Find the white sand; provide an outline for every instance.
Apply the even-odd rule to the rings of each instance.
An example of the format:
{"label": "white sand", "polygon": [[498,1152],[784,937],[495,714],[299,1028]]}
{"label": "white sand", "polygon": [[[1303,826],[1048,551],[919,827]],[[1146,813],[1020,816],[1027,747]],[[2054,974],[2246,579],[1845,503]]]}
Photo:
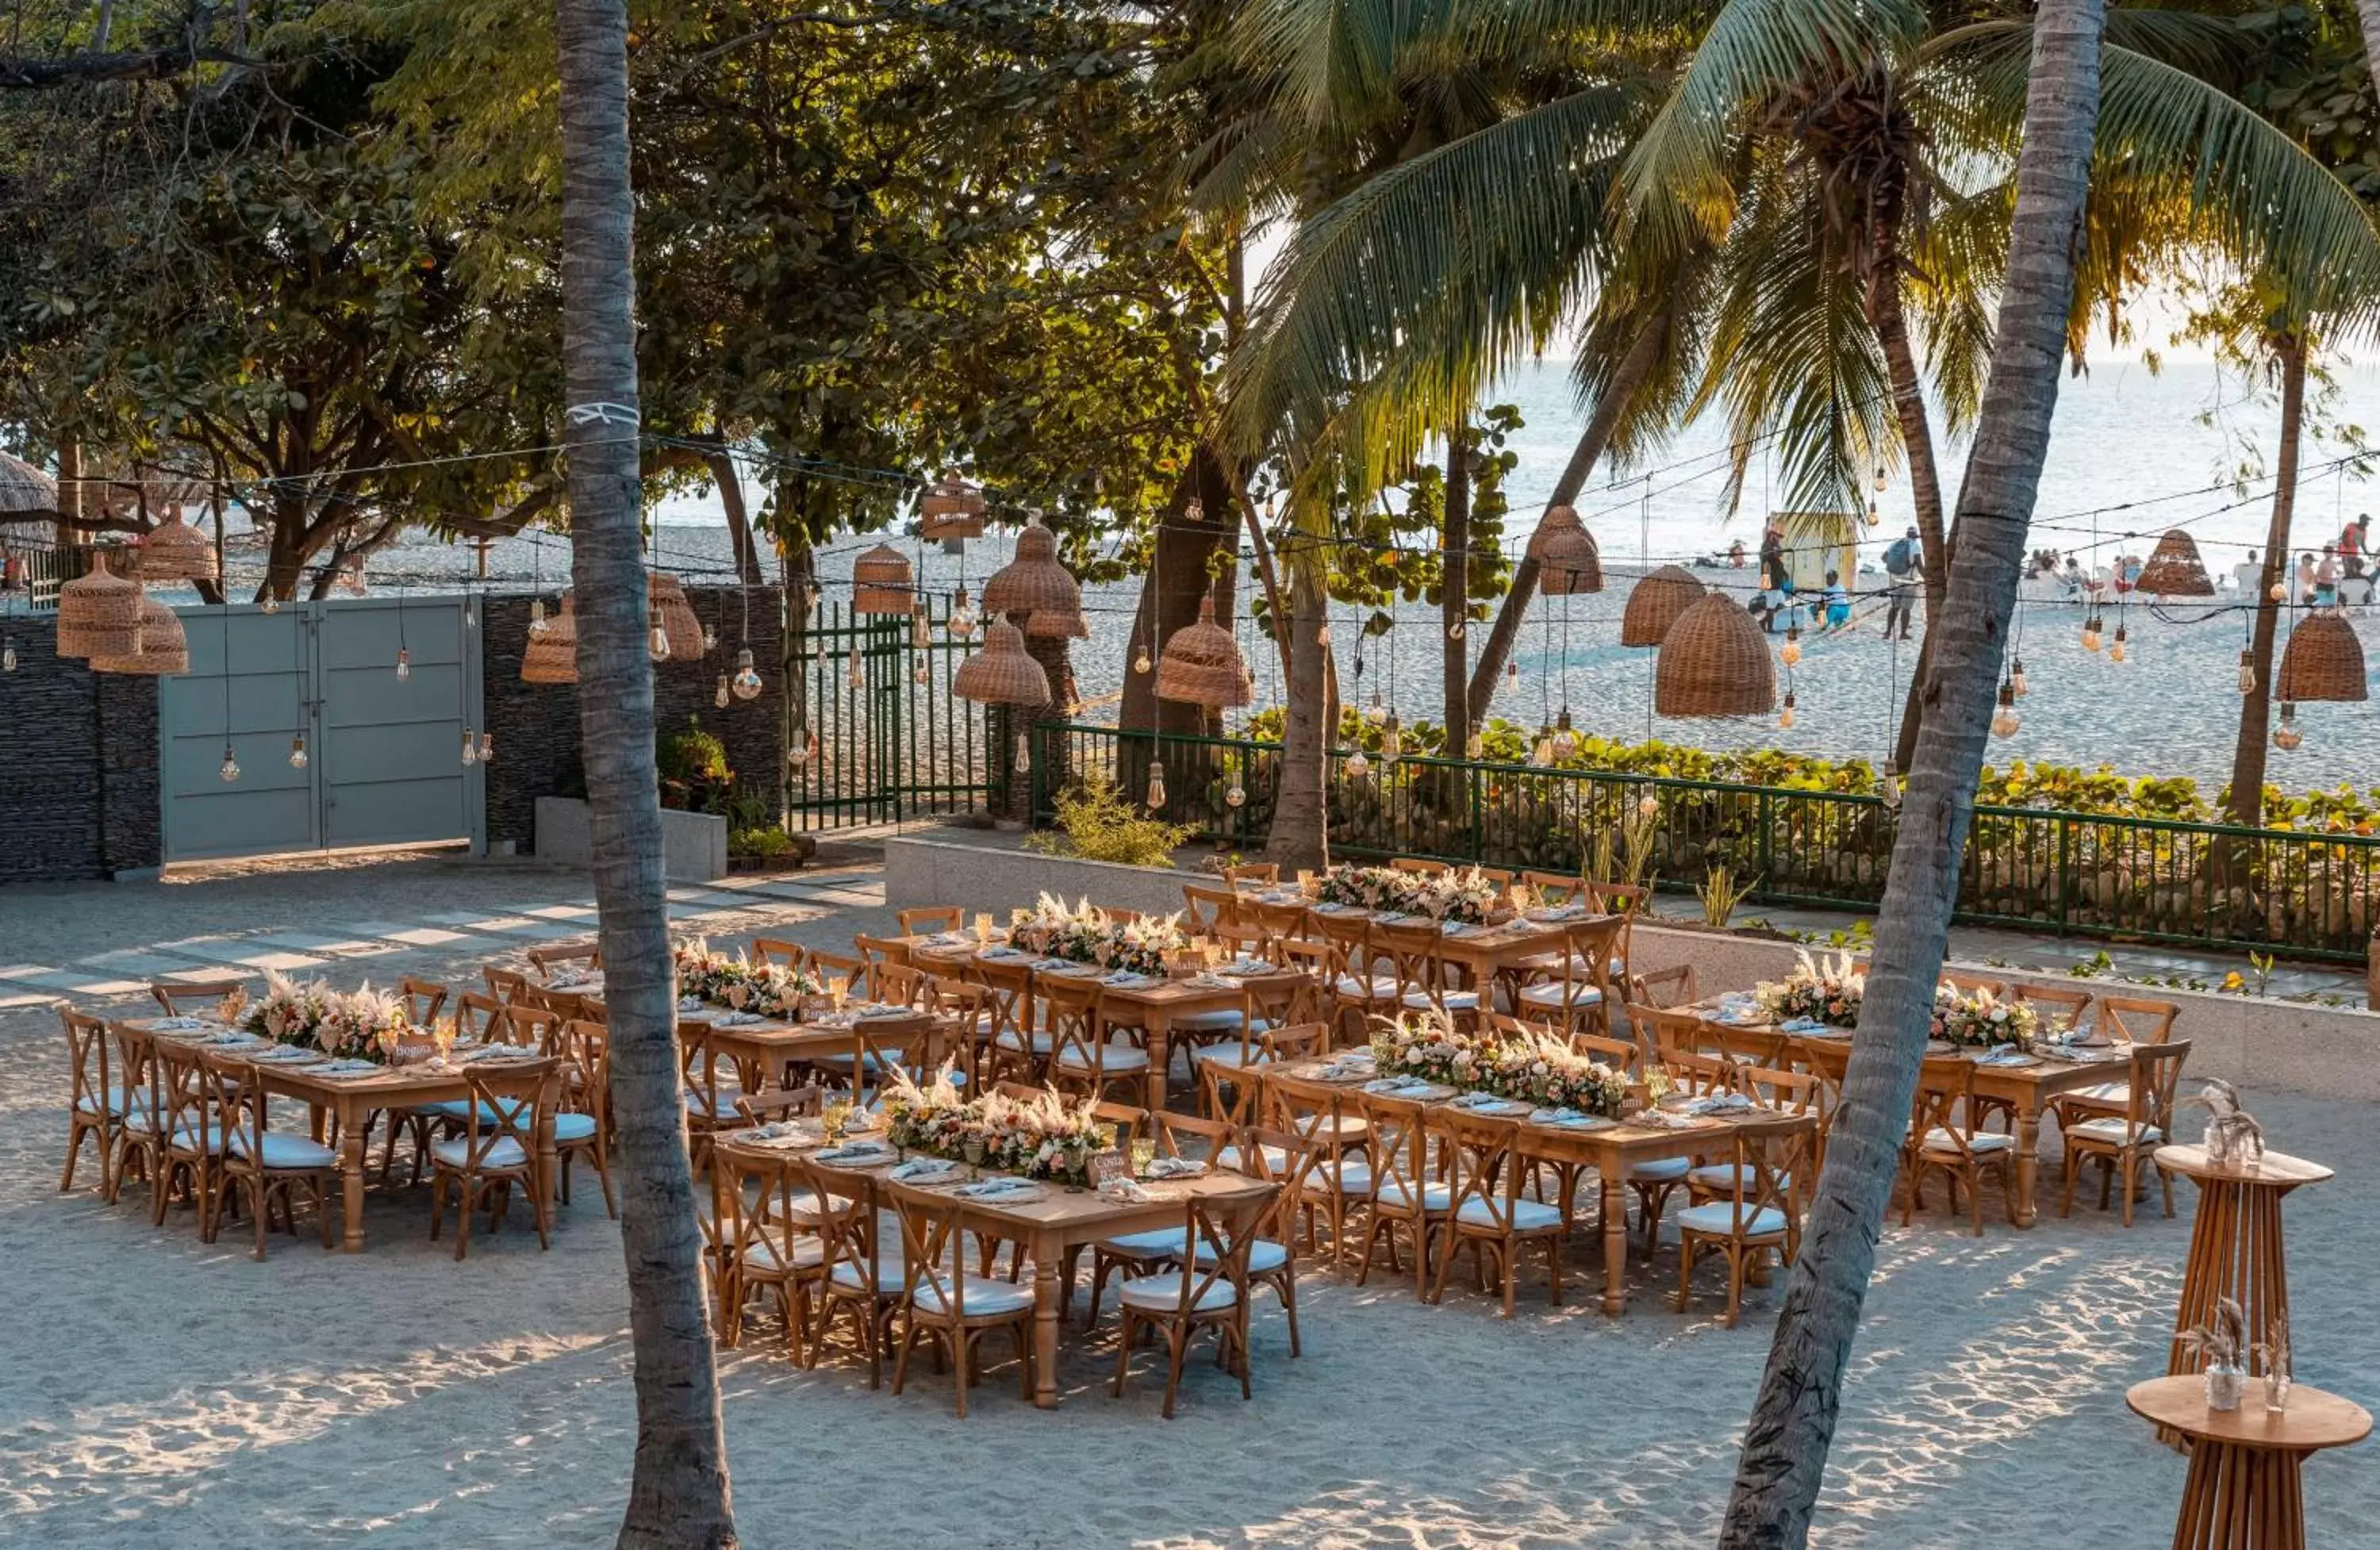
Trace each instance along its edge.
{"label": "white sand", "polygon": [[[373,1197],[360,1260],[277,1234],[261,1266],[237,1232],[202,1247],[185,1210],[152,1230],[139,1185],[110,1209],[87,1187],[58,1196],[66,1072],[55,1018],[29,1008],[0,1013],[0,1265],[11,1307],[0,1352],[0,1542],[65,1547],[347,1544],[596,1545],[611,1540],[635,1425],[618,1240],[590,1186],[566,1213],[551,1253],[518,1229],[475,1242],[462,1265],[427,1240],[426,1192]],[[1619,1321],[1595,1311],[1583,1238],[1573,1305],[1550,1310],[1534,1273],[1511,1324],[1468,1292],[1425,1308],[1405,1286],[1309,1275],[1301,1287],[1305,1357],[1290,1362],[1278,1308],[1260,1305],[1255,1403],[1208,1362],[1193,1364],[1176,1422],[1158,1418],[1161,1382],[1145,1355],[1123,1401],[1106,1397],[1112,1333],[1068,1337],[1060,1411],[1032,1411],[1002,1361],[957,1422],[946,1378],[926,1374],[897,1401],[843,1359],[804,1374],[765,1324],[721,1365],[739,1522],[747,1544],[952,1547],[1681,1545],[1710,1539],[1765,1354],[1779,1287],[1753,1293],[1742,1328],[1721,1329],[1715,1265],[1685,1316],[1667,1309],[1677,1261],[1665,1242]],[[2195,1192],[2179,1183],[2180,1218],[2124,1229],[2093,1209],[2023,1234],[1991,1220],[1977,1241],[1936,1212],[1887,1235],[1822,1506],[1820,1542],[1833,1545],[2146,1546],[2167,1539],[2184,1466],[2122,1408],[2122,1388],[2160,1370]],[[2305,1381],[2380,1401],[2380,1335],[2365,1309],[2380,1246],[2370,1191],[2380,1144],[2366,1110],[2314,1098],[2255,1100],[2282,1148],[2330,1162],[2341,1175],[2289,1205],[2299,1362]],[[581,898],[583,886],[549,873],[442,867],[239,879],[203,890],[212,911],[244,933],[321,927],[323,920],[397,919],[417,894],[434,911]],[[86,953],[182,936],[200,890],[108,889],[0,895],[0,937],[13,963],[26,942],[70,939]],[[2370,1446],[2308,1467],[2310,1544],[2362,1544],[2380,1511],[2380,1471]],[[370,973],[468,971],[449,947],[369,960]],[[861,909],[792,927],[820,942],[882,921]]]}

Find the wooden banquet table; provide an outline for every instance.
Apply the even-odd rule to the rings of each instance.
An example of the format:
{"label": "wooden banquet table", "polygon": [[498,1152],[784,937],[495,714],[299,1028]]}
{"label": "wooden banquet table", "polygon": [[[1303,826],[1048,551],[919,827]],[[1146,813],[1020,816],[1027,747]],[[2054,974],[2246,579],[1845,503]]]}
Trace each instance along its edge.
{"label": "wooden banquet table", "polygon": [[2130,1388],[2127,1406],[2159,1428],[2189,1439],[2190,1459],[2172,1543],[2173,1550],[2304,1550],[2306,1540],[2301,1471],[2304,1459],[2322,1448],[2352,1446],[2369,1434],[2373,1419],[2363,1408],[2340,1397],[2301,1385],[2295,1386],[2285,1410],[2276,1412],[2263,1407],[2261,1381],[2250,1379],[2239,1408],[2226,1412],[2207,1410],[2203,1375],[2188,1374],[2147,1380]]}
{"label": "wooden banquet table", "polygon": [[[2041,1119],[2055,1099],[2068,1094],[2126,1078],[2131,1045],[2118,1042],[2067,1059],[2040,1051],[2034,1064],[2016,1066],[1984,1062],[1976,1050],[1929,1047],[1928,1058],[1957,1057],[1975,1062],[1974,1093],[2008,1104],[2015,1115],[2014,1226],[2027,1229],[2036,1224],[2037,1150]],[[1763,1034],[1784,1033],[1777,1024],[1729,1023],[1714,1015],[1706,1000],[1691,1009],[1715,1028]],[[1848,1043],[1848,1030],[1836,1035],[1798,1032],[1784,1035],[1796,1040],[1829,1038]]]}
{"label": "wooden banquet table", "polygon": [[[1069,1251],[1122,1234],[1180,1225],[1191,1196],[1226,1198],[1261,1192],[1269,1186],[1242,1175],[1211,1171],[1193,1178],[1146,1182],[1147,1201],[1125,1201],[1095,1191],[1043,1180],[1040,1198],[1015,1202],[958,1200],[967,1230],[1020,1244],[1034,1266],[1035,1329],[1035,1403],[1045,1410],[1058,1404],[1057,1374],[1064,1286],[1062,1276]],[[714,1141],[719,1156],[750,1171],[764,1171],[824,1147],[823,1133],[813,1135],[805,1128],[799,1133],[770,1142],[730,1132]],[[876,1164],[812,1163],[821,1170],[872,1183],[899,1160],[898,1153]],[[953,1189],[997,1171],[962,1164],[954,1173],[914,1187],[935,1190]]]}
{"label": "wooden banquet table", "polygon": [[856,1057],[858,1035],[865,1034],[873,1041],[899,1048],[903,1034],[924,1028],[955,1029],[956,1020],[913,1009],[894,1009],[856,1014],[824,1014],[796,1023],[763,1018],[747,1022],[729,1022],[729,1009],[706,1006],[699,1011],[680,1011],[680,1021],[708,1026],[711,1050],[735,1061],[745,1091],[755,1093],[783,1084],[785,1069],[792,1063],[832,1056]]}
{"label": "wooden banquet table", "polygon": [[[435,1070],[426,1063],[383,1067],[365,1077],[335,1078],[320,1073],[308,1064],[249,1059],[258,1050],[282,1047],[268,1041],[249,1047],[216,1045],[209,1041],[228,1031],[223,1024],[203,1022],[196,1029],[159,1025],[176,1021],[168,1018],[142,1018],[124,1021],[120,1026],[154,1042],[172,1042],[214,1060],[245,1067],[243,1079],[268,1095],[285,1096],[310,1105],[313,1139],[322,1140],[326,1118],[334,1122],[343,1206],[342,1250],[351,1253],[362,1252],[367,1120],[374,1110],[397,1110],[446,1101],[468,1102],[471,1095],[462,1065]],[[552,1117],[544,1116],[536,1128],[542,1177],[550,1181],[558,1176]],[[540,1052],[524,1047],[523,1060],[537,1060]]]}
{"label": "wooden banquet table", "polygon": [[[1583,914],[1542,921],[1523,916],[1494,925],[1468,925],[1451,929],[1441,926],[1436,956],[1464,970],[1474,987],[1484,987],[1500,973],[1515,970],[1532,962],[1560,951],[1566,931],[1608,917]],[[1312,905],[1315,915],[1342,919],[1360,917],[1381,923],[1426,924],[1424,917],[1366,911],[1355,906]]]}
{"label": "wooden banquet table", "polygon": [[[1599,1181],[1599,1217],[1604,1253],[1603,1312],[1615,1316],[1625,1311],[1628,1234],[1625,1203],[1631,1165],[1732,1147],[1737,1137],[1815,1138],[1816,1116],[1757,1108],[1733,1115],[1706,1117],[1688,1127],[1676,1129],[1621,1119],[1595,1128],[1538,1124],[1523,1114],[1505,1116],[1469,1110],[1473,1118],[1505,1120],[1519,1132],[1515,1152],[1527,1159],[1594,1167]],[[1329,1100],[1360,1093],[1365,1077],[1330,1081],[1317,1074],[1333,1061],[1318,1057],[1261,1069],[1264,1081],[1311,1100]],[[1791,1169],[1794,1219],[1810,1169],[1805,1153]],[[1455,1094],[1424,1102],[1425,1108],[1444,1108]]]}
{"label": "wooden banquet table", "polygon": [[[1244,998],[1305,978],[1302,970],[1283,967],[1263,974],[1228,976],[1211,985],[1186,978],[1152,979],[1139,984],[1100,985],[1102,1004],[1112,1010],[1108,1020],[1119,1025],[1138,1027],[1146,1033],[1148,1058],[1145,1106],[1152,1109],[1163,1108],[1172,1030],[1177,1022],[1199,1015],[1238,1010]],[[921,968],[965,974],[985,956],[973,942],[952,942],[929,935],[897,938],[910,950],[912,962]],[[1026,969],[1036,983],[1047,975],[1079,983],[1099,981],[1097,968],[1086,964],[1077,972],[1041,969],[1039,958],[1027,954],[993,961]]]}

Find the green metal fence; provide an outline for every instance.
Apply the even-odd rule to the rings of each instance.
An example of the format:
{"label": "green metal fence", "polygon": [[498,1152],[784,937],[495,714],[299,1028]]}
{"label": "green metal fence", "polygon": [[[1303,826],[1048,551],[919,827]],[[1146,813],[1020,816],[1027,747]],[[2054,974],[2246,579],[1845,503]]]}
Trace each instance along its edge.
{"label": "green metal fence", "polygon": [[[1415,757],[1352,776],[1334,755],[1328,785],[1332,852],[1354,857],[1409,855],[1576,874],[1597,842],[1649,799],[1660,817],[1651,861],[1660,886],[1689,891],[1717,865],[1753,880],[1753,902],[1872,911],[1880,904],[1895,832],[1895,815],[1878,797],[1617,773]],[[2363,962],[2380,905],[2380,839],[1989,806],[1977,808],[1964,854],[1958,918],[2070,935],[2183,944],[2341,962]],[[1276,745],[1135,733],[1072,724],[1041,727],[1035,749],[1034,819],[1047,822],[1055,789],[1066,780],[1105,774],[1134,794],[1145,792],[1149,761],[1164,766],[1168,819],[1193,827],[1202,838],[1253,853],[1269,832]]]}
{"label": "green metal fence", "polygon": [[798,764],[788,759],[787,815],[794,829],[818,829],[886,823],[923,815],[972,810],[983,805],[987,778],[983,709],[950,693],[952,677],[976,642],[952,638],[946,627],[948,599],[929,598],[922,645],[910,617],[856,615],[841,601],[822,601],[786,636],[788,682],[797,686],[788,702],[789,748],[809,748]]}

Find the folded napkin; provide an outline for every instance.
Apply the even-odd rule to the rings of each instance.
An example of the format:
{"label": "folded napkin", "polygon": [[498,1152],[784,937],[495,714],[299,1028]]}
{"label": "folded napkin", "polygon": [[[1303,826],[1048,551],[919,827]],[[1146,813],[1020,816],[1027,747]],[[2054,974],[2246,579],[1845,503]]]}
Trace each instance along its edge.
{"label": "folded napkin", "polygon": [[1979,1065],[2022,1066],[2033,1063],[2034,1058],[2019,1049],[2014,1044],[1996,1046],[1976,1060]]}
{"label": "folded napkin", "polygon": [[824,1162],[861,1162],[893,1156],[893,1149],[882,1141],[869,1140],[838,1145],[818,1153],[819,1160]]}
{"label": "folded napkin", "polygon": [[928,944],[941,947],[965,945],[973,941],[972,937],[964,937],[954,932],[941,932],[933,935],[928,938]]}
{"label": "folded napkin", "polygon": [[1646,1108],[1633,1116],[1632,1122],[1650,1128],[1675,1130],[1700,1127],[1704,1122],[1701,1118],[1690,1113],[1655,1108]]}
{"label": "folded napkin", "polygon": [[677,1009],[681,1013],[697,1013],[705,1010],[705,1004],[699,997],[686,996],[679,999]]}
{"label": "folded napkin", "polygon": [[1160,1197],[1131,1179],[1119,1176],[1105,1181],[1099,1187],[1099,1193],[1103,1199],[1130,1203],[1145,1203],[1156,1200]]}
{"label": "folded napkin", "polygon": [[192,1031],[211,1026],[209,1021],[196,1016],[186,1014],[176,1014],[158,1019],[151,1025],[156,1031]]}
{"label": "folded napkin", "polygon": [[1342,1082],[1373,1075],[1377,1071],[1377,1063],[1369,1061],[1334,1061],[1328,1062],[1318,1069],[1317,1074],[1322,1080],[1330,1082]]}
{"label": "folded napkin", "polygon": [[1399,1096],[1419,1091],[1430,1090],[1434,1084],[1416,1077],[1391,1076],[1378,1079],[1364,1084],[1364,1091],[1370,1093],[1388,1096]]}
{"label": "folded napkin", "polygon": [[759,1125],[744,1132],[738,1139],[771,1141],[801,1137],[816,1138],[822,1134],[821,1122],[817,1120],[782,1120]]}
{"label": "folded napkin", "polygon": [[1802,1034],[1825,1032],[1828,1025],[1814,1018],[1801,1016],[1787,1020],[1779,1025],[1780,1032]]}
{"label": "folded napkin", "polygon": [[1468,923],[1453,920],[1440,922],[1441,934],[1451,937],[1458,937],[1469,933],[1474,927]]}
{"label": "folded napkin", "polygon": [[1450,1103],[1450,1108],[1465,1109],[1493,1111],[1503,1109],[1509,1106],[1509,1100],[1484,1092],[1468,1092],[1458,1096]]}
{"label": "folded napkin", "polygon": [[1757,1107],[1748,1096],[1740,1093],[1724,1093],[1705,1096],[1694,1099],[1686,1107],[1689,1113],[1705,1115],[1750,1111]]}
{"label": "folded napkin", "polygon": [[1573,1128],[1599,1128],[1609,1123],[1608,1120],[1582,1112],[1570,1106],[1534,1108],[1528,1117],[1532,1123]]}
{"label": "folded napkin", "polygon": [[295,1046],[273,1046],[255,1051],[249,1059],[257,1063],[292,1063],[319,1060],[324,1058],[317,1051]]}
{"label": "folded napkin", "polygon": [[1038,1196],[1041,1188],[1032,1181],[1010,1176],[1002,1176],[979,1181],[962,1186],[953,1193],[958,1196],[972,1200],[998,1200],[1005,1198]]}
{"label": "folded napkin", "polygon": [[243,1047],[261,1045],[269,1042],[258,1035],[237,1029],[221,1029],[207,1035],[196,1042],[213,1047]]}
{"label": "folded napkin", "polygon": [[1179,1156],[1160,1156],[1152,1160],[1147,1170],[1147,1177],[1156,1180],[1201,1176],[1207,1171],[1207,1165],[1203,1161]]}
{"label": "folded napkin", "polygon": [[711,1020],[716,1026],[735,1026],[757,1023],[765,1020],[757,1012],[738,1011],[730,1011],[718,1015]]}
{"label": "folded napkin", "polygon": [[1120,987],[1138,987],[1153,982],[1150,976],[1133,971],[1116,970],[1100,976],[1100,983],[1105,986]]}
{"label": "folded napkin", "polygon": [[959,1165],[948,1159],[927,1157],[920,1157],[902,1164],[892,1169],[887,1176],[893,1181],[908,1183],[941,1178],[956,1171]]}
{"label": "folded napkin", "polygon": [[1027,956],[1021,949],[1006,945],[984,948],[979,951],[978,956],[985,959],[1002,960],[1011,960]]}
{"label": "folded napkin", "polygon": [[339,1059],[327,1061],[314,1068],[310,1074],[336,1081],[355,1080],[378,1074],[383,1068],[371,1062],[351,1059]]}

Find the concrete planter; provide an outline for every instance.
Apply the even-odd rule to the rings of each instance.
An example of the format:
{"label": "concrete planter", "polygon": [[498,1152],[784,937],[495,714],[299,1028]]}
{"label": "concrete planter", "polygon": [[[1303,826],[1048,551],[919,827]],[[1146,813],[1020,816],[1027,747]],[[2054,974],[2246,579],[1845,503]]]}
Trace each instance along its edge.
{"label": "concrete planter", "polygon": [[[664,873],[671,881],[709,881],[728,875],[727,819],[716,815],[665,809],[662,810]],[[591,866],[594,856],[589,807],[586,800],[540,796],[535,803],[535,853],[540,860],[583,867]]]}
{"label": "concrete planter", "polygon": [[[2184,1079],[2220,1077],[2248,1091],[2277,1089],[2366,1101],[2380,1100],[2380,1013],[2281,1000],[2010,971],[1981,963],[1954,963],[1949,966],[1994,977],[2174,1001],[2181,1007],[2174,1035],[2193,1043]],[[885,841],[887,900],[894,907],[938,904],[999,910],[1032,903],[1042,890],[1104,905],[1165,914],[1183,908],[1182,883],[1206,881],[1199,875],[1039,855],[986,835],[983,840],[895,838]],[[1641,973],[1690,963],[1705,993],[1743,988],[1791,972],[1800,944],[1684,926],[1640,924],[1633,936],[1632,964]]]}

